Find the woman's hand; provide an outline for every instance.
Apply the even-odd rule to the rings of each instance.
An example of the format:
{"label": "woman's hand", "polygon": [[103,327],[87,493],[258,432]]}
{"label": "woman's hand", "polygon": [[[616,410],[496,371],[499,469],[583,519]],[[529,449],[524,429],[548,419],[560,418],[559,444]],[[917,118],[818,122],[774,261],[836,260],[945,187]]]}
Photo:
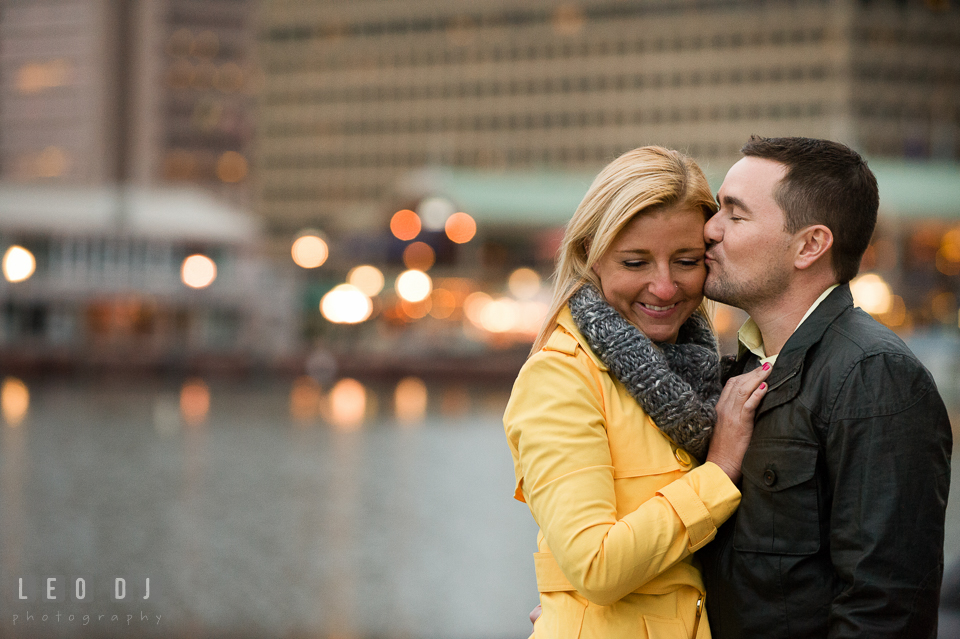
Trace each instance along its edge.
{"label": "woman's hand", "polygon": [[731,378],[724,387],[717,405],[717,419],[706,461],[716,463],[735,484],[740,480],[742,459],[749,444],[753,433],[755,412],[768,387],[764,381],[769,375],[772,367],[767,363],[751,372]]}

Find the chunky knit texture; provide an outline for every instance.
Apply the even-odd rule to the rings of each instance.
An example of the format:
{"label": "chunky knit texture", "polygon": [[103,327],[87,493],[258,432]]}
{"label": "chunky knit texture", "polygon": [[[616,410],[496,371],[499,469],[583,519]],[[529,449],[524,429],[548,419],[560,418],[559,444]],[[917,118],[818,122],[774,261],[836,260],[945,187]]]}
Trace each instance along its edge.
{"label": "chunky knit texture", "polygon": [[592,284],[584,284],[568,302],[575,323],[593,351],[638,402],[661,431],[703,463],[716,420],[716,406],[721,390],[717,341],[705,318],[696,312],[681,326],[676,344],[654,343],[610,305]]}

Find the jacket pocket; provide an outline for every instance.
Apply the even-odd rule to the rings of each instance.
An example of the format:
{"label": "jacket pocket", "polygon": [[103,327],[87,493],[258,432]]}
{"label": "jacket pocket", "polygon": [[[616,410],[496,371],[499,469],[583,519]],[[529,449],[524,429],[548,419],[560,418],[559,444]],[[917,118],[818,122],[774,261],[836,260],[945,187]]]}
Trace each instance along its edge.
{"label": "jacket pocket", "polygon": [[682,622],[678,619],[673,619],[663,618],[644,614],[643,618],[648,639],[689,639],[689,634]]}
{"label": "jacket pocket", "polygon": [[815,443],[795,440],[768,440],[754,442],[745,455],[742,466],[742,498],[736,520],[734,547],[741,551],[789,555],[806,555],[816,553],[820,547],[819,503],[816,474],[818,447]]}

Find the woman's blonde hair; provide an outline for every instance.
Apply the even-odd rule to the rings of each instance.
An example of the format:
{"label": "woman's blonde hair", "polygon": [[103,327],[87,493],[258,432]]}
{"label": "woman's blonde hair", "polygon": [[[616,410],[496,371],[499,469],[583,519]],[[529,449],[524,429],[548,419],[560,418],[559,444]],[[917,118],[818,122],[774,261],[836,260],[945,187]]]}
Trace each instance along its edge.
{"label": "woman's blonde hair", "polygon": [[[531,354],[542,349],[556,325],[558,315],[574,292],[587,281],[600,288],[600,282],[592,267],[603,256],[619,233],[635,215],[673,207],[702,210],[706,220],[714,214],[718,207],[703,172],[693,160],[676,151],[656,146],[646,146],[626,152],[607,165],[595,179],[565,229],[554,276],[553,299],[545,320],[533,345]],[[699,312],[709,319],[706,306],[702,303]]]}

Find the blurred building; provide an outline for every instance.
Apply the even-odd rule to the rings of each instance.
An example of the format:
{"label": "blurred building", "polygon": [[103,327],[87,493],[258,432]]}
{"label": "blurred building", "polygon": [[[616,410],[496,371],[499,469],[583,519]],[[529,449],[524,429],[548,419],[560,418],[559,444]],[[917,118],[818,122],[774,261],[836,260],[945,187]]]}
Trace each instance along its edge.
{"label": "blurred building", "polygon": [[3,250],[0,284],[0,359],[5,367],[24,365],[84,367],[185,367],[282,365],[296,346],[295,295],[289,278],[277,277],[259,255],[259,225],[255,219],[196,189],[153,189],[5,184],[0,187],[0,246]]}
{"label": "blurred building", "polygon": [[274,234],[288,237],[303,225],[345,230],[383,225],[381,208],[399,175],[429,165],[516,170],[542,167],[594,171],[624,150],[654,142],[690,152],[714,172],[725,171],[750,133],[826,137],[847,142],[870,156],[956,158],[960,151],[960,7],[945,0],[770,0],[627,2],[616,0],[545,1],[395,0],[391,1],[269,0],[263,6],[259,47],[265,79],[258,112],[258,206]]}
{"label": "blurred building", "polygon": [[239,205],[248,201],[248,158],[252,127],[250,108],[256,77],[252,59],[254,3],[250,0],[5,0],[0,7],[0,178],[23,183],[105,185],[126,182],[146,186],[189,183],[199,185]]}

